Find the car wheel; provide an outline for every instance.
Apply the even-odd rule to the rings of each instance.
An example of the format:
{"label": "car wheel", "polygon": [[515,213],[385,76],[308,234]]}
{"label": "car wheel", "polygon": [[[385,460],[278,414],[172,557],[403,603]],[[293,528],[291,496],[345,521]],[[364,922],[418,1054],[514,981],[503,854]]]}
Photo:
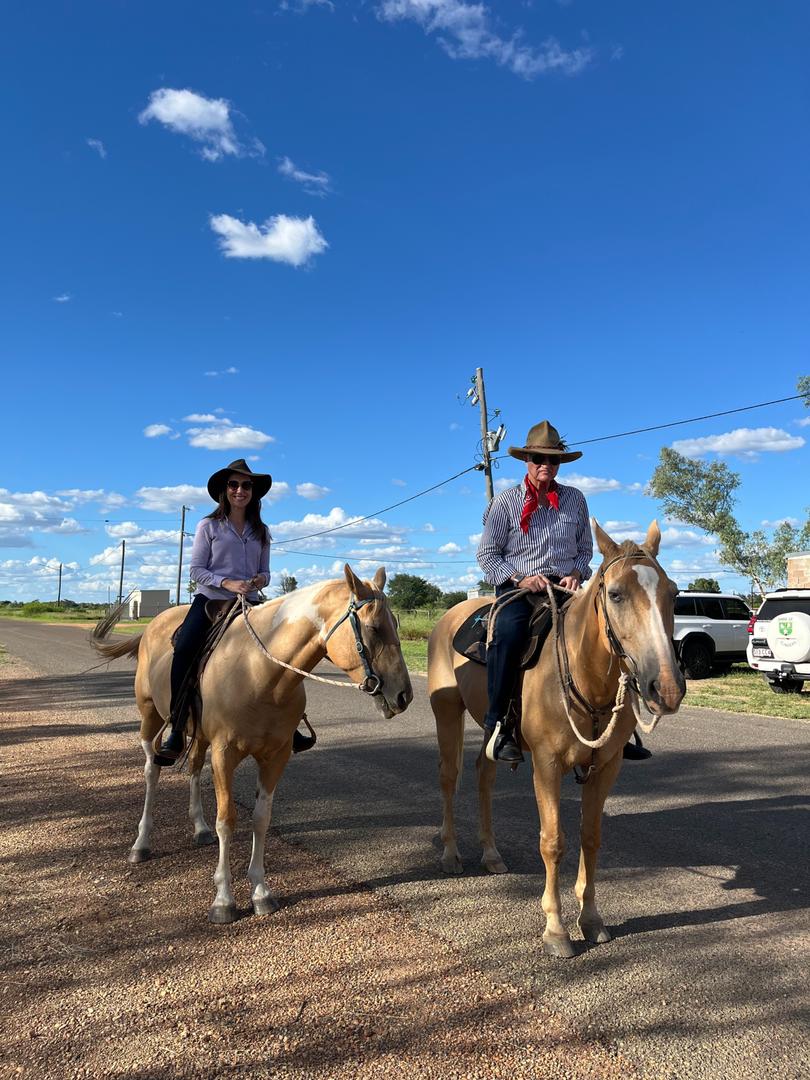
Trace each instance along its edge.
{"label": "car wheel", "polygon": [[686,640],[682,650],[682,658],[684,673],[687,679],[701,679],[706,678],[711,674],[713,653],[709,645],[700,640]]}
{"label": "car wheel", "polygon": [[781,694],[790,693],[800,693],[804,685],[804,680],[793,680],[789,679],[780,681],[772,680],[767,680],[773,692]]}

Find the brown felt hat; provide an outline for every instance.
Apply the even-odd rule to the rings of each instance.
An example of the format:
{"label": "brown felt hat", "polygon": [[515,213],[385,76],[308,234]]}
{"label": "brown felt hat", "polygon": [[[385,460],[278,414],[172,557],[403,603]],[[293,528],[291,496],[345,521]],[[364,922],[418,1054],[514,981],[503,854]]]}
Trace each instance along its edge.
{"label": "brown felt hat", "polygon": [[522,447],[509,446],[508,451],[509,455],[526,462],[532,454],[543,454],[558,457],[561,464],[576,460],[582,456],[582,452],[574,452],[568,451],[557,430],[546,419],[531,428],[526,439],[526,445]]}
{"label": "brown felt hat", "polygon": [[218,502],[221,494],[225,488],[228,479],[232,473],[239,473],[253,480],[253,497],[260,500],[272,486],[272,478],[270,474],[264,474],[254,473],[247,464],[245,459],[237,459],[228,466],[215,472],[210,478],[207,485],[207,489],[213,500]]}

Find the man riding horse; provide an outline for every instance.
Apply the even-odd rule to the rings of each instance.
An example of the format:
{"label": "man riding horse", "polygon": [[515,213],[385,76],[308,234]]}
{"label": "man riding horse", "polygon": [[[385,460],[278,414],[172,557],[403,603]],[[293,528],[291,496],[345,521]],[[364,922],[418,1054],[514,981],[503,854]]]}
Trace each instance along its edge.
{"label": "man riding horse", "polygon": [[[508,454],[526,463],[527,474],[519,485],[508,488],[495,497],[484,516],[484,529],[477,553],[478,563],[499,597],[515,589],[527,589],[533,593],[544,593],[550,583],[574,592],[591,576],[589,563],[594,552],[586,497],[575,487],[557,483],[559,465],[579,459],[583,453],[568,450],[558,432],[546,419],[531,427],[523,447],[509,447]],[[501,607],[487,651],[487,683],[489,703],[485,721],[485,743],[488,758],[515,764],[524,758],[514,734],[515,701],[519,693],[519,667],[534,606],[526,596]],[[650,756],[636,735],[636,745],[625,747],[625,756],[639,758]]]}

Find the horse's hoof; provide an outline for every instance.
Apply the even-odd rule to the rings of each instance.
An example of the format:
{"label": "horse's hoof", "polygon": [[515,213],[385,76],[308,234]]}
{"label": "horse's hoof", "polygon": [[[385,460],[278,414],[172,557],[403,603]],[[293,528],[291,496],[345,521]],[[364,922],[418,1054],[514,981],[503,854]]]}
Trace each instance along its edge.
{"label": "horse's hoof", "polygon": [[281,904],[272,894],[265,897],[253,900],[253,909],[256,916],[264,916],[273,914],[279,910]]}
{"label": "horse's hoof", "polygon": [[496,859],[482,859],[481,864],[485,870],[492,874],[503,874],[508,873],[508,867],[500,857]]}
{"label": "horse's hoof", "polygon": [[444,873],[450,875],[459,875],[463,874],[464,870],[462,861],[457,854],[452,856],[446,856],[441,859],[441,868]]}
{"label": "horse's hoof", "polygon": [[611,934],[602,923],[592,923],[590,924],[581,922],[578,924],[583,935],[584,940],[590,944],[603,944],[612,940]]}
{"label": "horse's hoof", "polygon": [[128,854],[127,860],[129,864],[136,865],[145,862],[151,858],[151,849],[147,848],[138,849],[133,847]]}
{"label": "horse's hoof", "polygon": [[208,917],[210,923],[221,925],[233,923],[237,918],[237,909],[235,904],[213,904],[209,910]]}
{"label": "horse's hoof", "polygon": [[211,846],[218,842],[216,835],[211,830],[206,830],[194,835],[193,840],[194,846],[199,847]]}
{"label": "horse's hoof", "polygon": [[543,946],[545,954],[551,957],[558,958],[572,958],[575,954],[574,947],[568,935],[554,935],[548,934],[543,936]]}

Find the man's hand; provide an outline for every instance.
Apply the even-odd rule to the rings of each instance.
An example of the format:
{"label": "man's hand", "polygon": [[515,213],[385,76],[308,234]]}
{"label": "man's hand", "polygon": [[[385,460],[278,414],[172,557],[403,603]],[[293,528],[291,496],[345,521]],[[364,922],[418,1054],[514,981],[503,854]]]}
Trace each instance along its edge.
{"label": "man's hand", "polygon": [[524,577],[520,582],[518,588],[527,589],[532,592],[545,592],[547,587],[550,583],[545,576],[538,574]]}
{"label": "man's hand", "polygon": [[573,592],[577,591],[580,587],[581,581],[578,573],[575,572],[561,579],[559,584],[561,588],[567,589]]}

